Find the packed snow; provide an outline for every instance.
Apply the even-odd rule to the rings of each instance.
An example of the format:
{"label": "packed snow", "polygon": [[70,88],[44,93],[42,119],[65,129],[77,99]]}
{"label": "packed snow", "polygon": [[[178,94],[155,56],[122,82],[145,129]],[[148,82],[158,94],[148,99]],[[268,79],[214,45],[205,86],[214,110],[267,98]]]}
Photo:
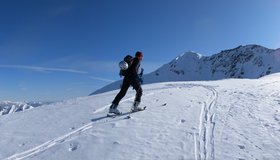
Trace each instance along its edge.
{"label": "packed snow", "polygon": [[147,106],[145,111],[133,113],[126,119],[133,102],[135,91],[130,89],[118,108],[125,114],[116,118],[106,117],[110,103],[119,90],[116,90],[86,97],[77,98],[12,114],[0,116],[0,147],[0,159],[9,160],[21,159],[40,160],[90,160],[94,159],[103,160],[142,160],[159,159],[163,160],[178,159],[192,159],[196,160],[203,159],[280,159],[280,73],[256,79],[231,79],[211,81],[168,82],[143,85],[143,96],[141,106]]}

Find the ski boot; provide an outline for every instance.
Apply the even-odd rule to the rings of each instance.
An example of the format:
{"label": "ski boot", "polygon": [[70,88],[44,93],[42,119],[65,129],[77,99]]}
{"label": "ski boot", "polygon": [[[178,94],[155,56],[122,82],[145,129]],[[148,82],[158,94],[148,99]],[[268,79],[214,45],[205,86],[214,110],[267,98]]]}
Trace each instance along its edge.
{"label": "ski boot", "polygon": [[143,108],[139,107],[140,103],[141,102],[135,101],[131,110],[133,112],[135,112],[145,110]]}
{"label": "ski boot", "polygon": [[110,106],[109,113],[110,113],[118,115],[122,114],[117,108],[118,105],[113,104]]}

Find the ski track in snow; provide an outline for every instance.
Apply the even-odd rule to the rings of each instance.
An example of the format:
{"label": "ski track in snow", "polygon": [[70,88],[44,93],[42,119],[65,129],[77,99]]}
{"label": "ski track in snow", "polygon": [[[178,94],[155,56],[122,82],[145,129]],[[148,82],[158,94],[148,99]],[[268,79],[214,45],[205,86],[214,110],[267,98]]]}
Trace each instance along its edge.
{"label": "ski track in snow", "polygon": [[106,116],[101,117],[94,119],[91,120],[93,121],[77,129],[76,130],[59,137],[52,140],[46,142],[38,146],[23,152],[16,154],[4,159],[5,160],[21,160],[26,158],[30,158],[35,156],[54,146],[61,144],[71,139],[71,138],[83,133],[84,132],[94,127],[94,125],[103,124],[126,119],[123,117],[126,115],[122,115],[113,119]]}
{"label": "ski track in snow", "polygon": [[92,124],[94,123],[92,122],[76,130],[67,134],[52,140],[48,141],[44,143],[43,144],[31,149],[21,153],[13,155],[3,160],[19,160],[35,156],[36,155],[54,146],[60,144],[64,142],[68,139],[81,133],[93,127]]}
{"label": "ski track in snow", "polygon": [[[107,116],[99,117],[91,120],[93,121],[77,129],[76,130],[54,139],[46,142],[36,147],[30,149],[26,151],[19,153],[13,155],[4,159],[5,160],[21,160],[26,158],[30,158],[35,156],[54,146],[61,144],[70,139],[92,128],[93,128],[94,125],[101,124],[109,123],[111,122],[125,119],[124,116],[127,116],[127,114],[125,114],[109,120]],[[108,108],[110,105],[111,104],[107,105],[106,105],[98,109],[93,112],[94,114],[97,113],[101,112]],[[130,97],[121,101],[121,103],[134,99],[134,96]],[[153,95],[155,93],[148,93],[150,94],[146,94],[145,97]]]}
{"label": "ski track in snow", "polygon": [[[15,154],[9,157],[4,159],[5,160],[19,160],[36,156],[38,154],[39,154],[52,147],[63,143],[69,139],[78,135],[92,128],[93,128],[94,124],[102,124],[109,123],[113,121],[121,120],[123,116],[109,120],[108,121],[107,116],[103,116],[105,117],[101,117],[91,120],[93,121],[77,129],[76,130],[59,137],[52,140],[46,142],[36,147],[30,149],[21,153]],[[106,104],[105,108],[107,106]],[[102,108],[104,108],[103,106]]]}
{"label": "ski track in snow", "polygon": [[[217,102],[218,98],[218,93],[214,88],[214,86],[210,86],[197,84],[186,84],[179,87],[191,88],[194,87],[201,87],[209,91],[210,91],[210,96],[206,102],[202,103],[199,122],[199,129],[197,134],[194,130],[193,136],[194,138],[194,150],[195,160],[214,160],[215,158],[214,136],[215,120],[215,106]],[[175,85],[170,85],[173,86]]]}
{"label": "ski track in snow", "polygon": [[215,159],[214,138],[214,132],[215,124],[214,120],[215,116],[214,110],[215,112],[215,106],[218,98],[218,94],[216,90],[212,87],[211,86],[197,85],[192,85],[198,87],[202,87],[210,91],[212,93],[211,94],[208,100],[202,104],[199,125],[199,129],[198,133],[194,133],[194,140],[195,158],[196,160],[207,159]]}

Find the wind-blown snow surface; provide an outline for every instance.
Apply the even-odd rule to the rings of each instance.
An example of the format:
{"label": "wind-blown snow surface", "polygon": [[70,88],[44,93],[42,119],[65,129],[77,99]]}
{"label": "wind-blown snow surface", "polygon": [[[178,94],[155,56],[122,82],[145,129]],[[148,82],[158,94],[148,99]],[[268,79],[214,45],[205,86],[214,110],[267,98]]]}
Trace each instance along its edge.
{"label": "wind-blown snow surface", "polygon": [[[254,80],[242,79],[232,79],[216,81],[184,82],[172,82],[143,85],[144,93],[141,106],[148,106],[145,111],[131,114],[132,119],[125,119],[126,115],[113,118],[106,118],[109,106],[118,90],[92,96],[78,98],[51,105],[0,117],[0,147],[0,159],[9,160],[13,159],[50,160],[90,160],[94,159],[103,160],[121,159],[122,160],[181,159],[278,159],[280,154],[280,74]],[[128,112],[133,102],[135,91],[130,90],[118,108],[124,112]]]}

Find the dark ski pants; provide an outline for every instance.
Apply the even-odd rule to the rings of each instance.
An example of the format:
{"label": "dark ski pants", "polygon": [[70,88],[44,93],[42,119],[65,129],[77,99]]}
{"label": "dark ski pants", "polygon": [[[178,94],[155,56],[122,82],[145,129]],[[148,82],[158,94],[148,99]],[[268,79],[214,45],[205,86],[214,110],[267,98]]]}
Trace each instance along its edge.
{"label": "dark ski pants", "polygon": [[134,79],[130,79],[125,77],[123,81],[123,83],[120,91],[115,98],[112,103],[116,105],[118,105],[120,101],[126,94],[129,87],[132,86],[136,91],[135,101],[140,102],[141,102],[142,91],[141,84],[138,80]]}

